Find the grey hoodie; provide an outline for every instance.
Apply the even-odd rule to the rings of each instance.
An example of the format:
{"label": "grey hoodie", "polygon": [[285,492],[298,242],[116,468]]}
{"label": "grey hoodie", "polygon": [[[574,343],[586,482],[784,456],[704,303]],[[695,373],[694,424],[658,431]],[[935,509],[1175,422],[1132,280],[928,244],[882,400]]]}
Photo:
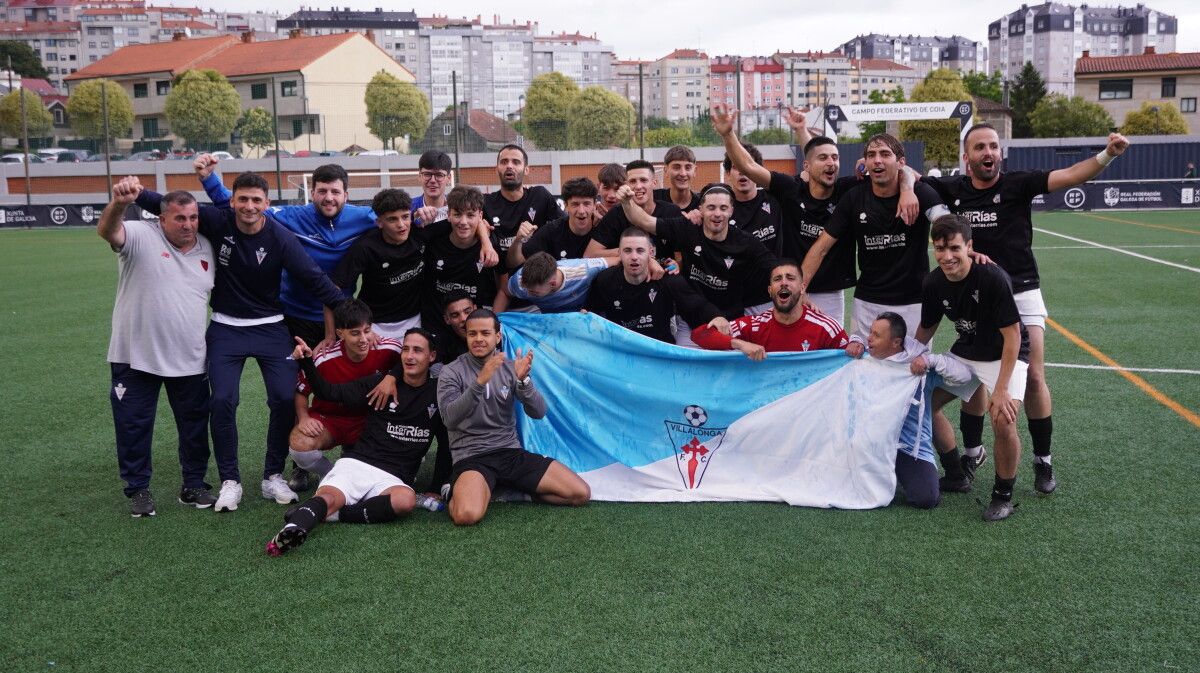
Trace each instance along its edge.
{"label": "grey hoodie", "polygon": [[442,368],[438,378],[437,399],[442,418],[448,430],[452,459],[456,463],[464,459],[498,449],[522,447],[516,432],[515,403],[519,399],[527,416],[536,419],[544,418],[547,410],[546,403],[531,381],[529,385],[523,386],[517,383],[513,362],[509,360],[497,370],[485,385],[479,385],[476,379],[485,362],[468,352]]}

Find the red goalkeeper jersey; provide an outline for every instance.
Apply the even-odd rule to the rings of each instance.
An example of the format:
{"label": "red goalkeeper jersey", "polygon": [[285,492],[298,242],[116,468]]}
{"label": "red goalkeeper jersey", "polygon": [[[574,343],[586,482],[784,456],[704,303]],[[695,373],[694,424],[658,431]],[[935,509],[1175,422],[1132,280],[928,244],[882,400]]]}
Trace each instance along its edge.
{"label": "red goalkeeper jersey", "polygon": [[804,305],[800,318],[792,324],[785,325],[775,321],[772,310],[756,316],[746,316],[730,322],[730,336],[726,336],[704,324],[692,331],[692,340],[703,348],[713,350],[729,350],[733,338],[763,346],[767,352],[791,351],[803,351],[845,348],[849,342],[849,337],[841,326],[835,320],[813,308]]}
{"label": "red goalkeeper jersey", "polygon": [[[318,370],[326,382],[333,384],[348,383],[362,377],[380,373],[387,374],[399,360],[402,346],[401,342],[388,338],[381,338],[362,361],[354,362],[346,355],[343,343],[339,341],[314,354],[314,361]],[[364,417],[367,413],[367,408],[353,408],[319,398],[314,396],[310,405],[310,411],[325,415],[336,416]],[[312,391],[302,370],[298,374],[297,392],[308,396]]]}

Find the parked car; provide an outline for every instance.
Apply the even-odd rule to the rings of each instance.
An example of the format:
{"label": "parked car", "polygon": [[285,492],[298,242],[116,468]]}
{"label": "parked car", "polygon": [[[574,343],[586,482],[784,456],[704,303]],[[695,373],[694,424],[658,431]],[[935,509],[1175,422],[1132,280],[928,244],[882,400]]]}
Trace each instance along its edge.
{"label": "parked car", "polygon": [[379,150],[369,150],[359,153],[359,156],[399,156],[400,152],[390,149],[381,149]]}
{"label": "parked car", "polygon": [[274,158],[277,153],[279,157],[284,158],[288,158],[294,156],[291,152],[282,149],[278,150],[271,149],[264,153],[263,158]]}
{"label": "parked car", "polygon": [[130,155],[127,160],[134,161],[160,161],[165,159],[164,154],[158,150],[149,150],[147,151],[136,152]]}
{"label": "parked car", "polygon": [[216,151],[208,153],[218,160],[220,161],[231,160],[238,158],[234,156],[234,155],[227,151]]}
{"label": "parked car", "polygon": [[[0,156],[0,162],[9,163],[23,164],[25,160],[25,156],[24,153],[11,153]],[[29,156],[29,163],[45,163],[44,159],[33,152]]]}
{"label": "parked car", "polygon": [[46,162],[54,163],[59,162],[67,163],[70,162],[78,162],[84,160],[89,153],[84,150],[76,150],[64,148],[42,148],[36,153]]}
{"label": "parked car", "polygon": [[[87,157],[84,161],[89,162],[105,162],[105,155],[101,153],[96,154],[93,154]],[[125,156],[120,154],[112,154],[108,156],[110,161],[114,161],[125,160]]]}

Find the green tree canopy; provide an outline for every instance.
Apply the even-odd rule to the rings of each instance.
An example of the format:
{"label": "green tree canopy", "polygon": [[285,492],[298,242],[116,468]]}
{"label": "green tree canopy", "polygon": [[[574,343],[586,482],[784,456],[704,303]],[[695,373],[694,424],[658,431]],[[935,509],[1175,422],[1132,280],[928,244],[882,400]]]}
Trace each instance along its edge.
{"label": "green tree canopy", "polygon": [[176,76],[165,102],[165,113],[169,126],[175,135],[184,139],[187,144],[197,149],[205,149],[215,143],[227,140],[241,115],[241,102],[236,90],[219,72],[210,69],[186,70]]}
{"label": "green tree canopy", "polygon": [[45,107],[40,97],[35,93],[27,89],[17,89],[0,98],[0,131],[4,136],[19,139],[23,138],[23,132],[21,110],[21,98],[25,100],[25,111],[28,137],[32,138],[43,137],[50,133],[53,123],[53,116]]}
{"label": "green tree canopy", "polygon": [[644,143],[646,147],[671,147],[677,145],[692,145],[694,141],[689,128],[681,127],[664,127],[662,128],[645,130],[644,137]]}
{"label": "green tree canopy", "polygon": [[104,115],[106,109],[108,117],[108,139],[125,136],[130,132],[134,119],[131,102],[125,90],[118,83],[104,79],[96,79],[84,82],[75,87],[67,101],[66,110],[73,130],[79,137],[100,139],[104,139]]}
{"label": "green tree canopy", "polygon": [[791,130],[780,128],[759,128],[744,135],[744,141],[757,145],[768,145],[789,144],[793,141]]}
{"label": "green tree canopy", "polygon": [[241,136],[242,144],[247,147],[258,151],[260,155],[263,149],[274,146],[275,140],[275,125],[273,117],[270,112],[260,107],[254,107],[245,110],[238,122],[237,129]]}
{"label": "green tree canopy", "polygon": [[1027,62],[1018,75],[1010,91],[1009,104],[1013,111],[1013,137],[1018,138],[1028,138],[1033,136],[1033,131],[1030,116],[1037,105],[1046,95],[1046,87],[1041,75],[1031,63]]}
{"label": "green tree canopy", "polygon": [[1035,137],[1044,138],[1053,138],[1103,136],[1109,133],[1114,123],[1108,112],[1100,105],[1077,96],[1069,97],[1059,94],[1049,94],[1037,104],[1030,116],[1030,123]]}
{"label": "green tree canopy", "polygon": [[991,100],[999,103],[1003,101],[1003,79],[1001,74],[998,70],[989,75],[979,71],[967,72],[962,75],[963,82],[967,89],[972,95]]}
{"label": "green tree canopy", "polygon": [[23,77],[47,79],[48,73],[36,52],[27,43],[10,40],[0,40],[0,66],[8,68],[8,60],[11,56],[12,69],[15,73]]}
{"label": "green tree canopy", "polygon": [[634,111],[632,105],[618,94],[599,86],[592,86],[583,90],[573,101],[568,110],[568,125],[570,146],[575,149],[602,148],[627,145],[630,139]]}
{"label": "green tree canopy", "polygon": [[381,70],[373,76],[366,89],[365,98],[369,131],[388,147],[393,147],[395,138],[406,136],[414,143],[422,140],[428,127],[432,108],[428,99],[415,85],[402,81],[393,75]]}
{"label": "green tree canopy", "polygon": [[[868,95],[868,102],[872,104],[900,103],[905,102],[906,98],[902,87],[898,84],[894,89],[886,91],[876,90],[872,90]],[[875,135],[884,133],[886,130],[886,122],[879,121],[877,122],[865,122],[859,125],[861,129],[861,135],[863,139],[869,138]],[[848,142],[850,138],[846,138],[842,142]]]}
{"label": "green tree canopy", "polygon": [[568,77],[556,71],[534,77],[527,91],[523,116],[528,131],[528,135],[539,149],[549,150],[570,149],[569,124],[569,111],[573,102],[579,94],[579,87]]}
{"label": "green tree canopy", "polygon": [[[913,120],[900,122],[900,138],[906,140],[920,140],[925,142],[925,161],[945,166],[956,164],[960,153],[960,123],[956,120]],[[955,101],[970,101],[970,95],[963,83],[961,76],[956,72],[945,68],[932,71],[923,82],[915,86],[910,99],[915,102]]]}
{"label": "green tree canopy", "polygon": [[1173,103],[1147,101],[1142,103],[1141,108],[1128,112],[1121,128],[1121,133],[1127,135],[1177,135],[1189,133],[1189,126],[1179,110]]}

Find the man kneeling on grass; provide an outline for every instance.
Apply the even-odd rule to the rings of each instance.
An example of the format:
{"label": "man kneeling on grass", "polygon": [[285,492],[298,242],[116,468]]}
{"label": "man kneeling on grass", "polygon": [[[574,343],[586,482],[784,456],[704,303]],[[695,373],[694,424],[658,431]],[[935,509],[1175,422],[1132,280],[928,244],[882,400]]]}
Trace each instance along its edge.
{"label": "man kneeling on grass", "polygon": [[[314,496],[286,515],[287,524],[267,543],[266,552],[275,557],[301,544],[315,527],[335,515],[342,523],[384,523],[406,515],[416,506],[417,498],[411,486],[434,437],[441,448],[448,445],[446,430],[439,413],[436,396],[437,380],[429,376],[429,369],[436,357],[432,334],[420,328],[411,328],[405,333],[400,361],[389,373],[397,379],[397,393],[386,409],[370,411],[357,443],[344,449],[343,454],[321,481]],[[311,350],[298,338],[293,357],[298,360],[310,386],[319,397],[345,405],[366,407],[368,394],[386,374],[378,373],[341,384],[331,384],[322,378],[313,362]]]}
{"label": "man kneeling on grass", "polygon": [[524,450],[516,431],[515,404],[519,400],[529,418],[542,419],[547,411],[546,403],[530,377],[534,352],[518,353],[511,362],[497,348],[501,342],[500,322],[495,313],[486,309],[478,309],[469,315],[466,322],[467,352],[442,369],[438,385],[438,401],[449,432],[453,469],[448,509],[455,525],[473,525],[484,517],[493,491],[499,486],[517,489],[550,504],[581,506],[590,499],[590,488],[581,478],[559,461]]}

